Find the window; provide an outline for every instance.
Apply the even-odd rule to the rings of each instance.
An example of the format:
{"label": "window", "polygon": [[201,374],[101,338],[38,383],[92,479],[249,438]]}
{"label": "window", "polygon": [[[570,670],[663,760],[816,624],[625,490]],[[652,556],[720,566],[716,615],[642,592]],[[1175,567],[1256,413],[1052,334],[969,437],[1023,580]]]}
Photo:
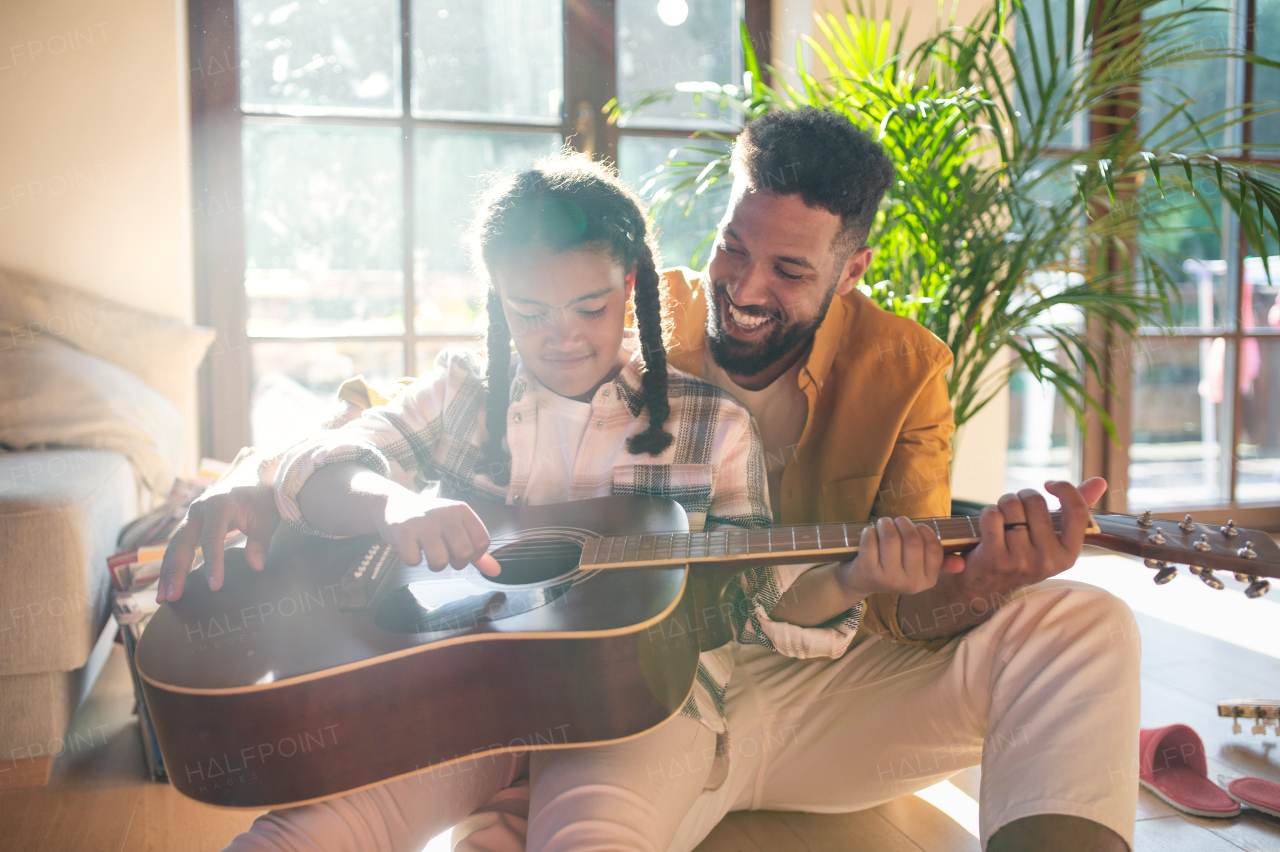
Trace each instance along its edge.
{"label": "window", "polygon": [[[635,185],[693,130],[735,130],[732,115],[695,116],[689,99],[656,106],[614,128],[600,111],[606,101],[693,81],[735,82],[741,79],[740,21],[768,22],[768,3],[756,0],[502,0],[190,0],[198,315],[220,333],[203,378],[205,453],[228,458],[246,443],[276,443],[309,431],[330,406],[338,383],[358,373],[378,383],[425,371],[442,347],[475,344],[484,327],[485,285],[471,272],[463,241],[474,198],[490,172],[519,169],[564,144],[618,161],[623,176]],[[671,262],[686,262],[693,248],[683,231],[662,238]]]}
{"label": "window", "polygon": [[[1167,247],[1190,257],[1175,273],[1183,303],[1172,332],[1148,329],[1135,344],[1127,400],[1131,424],[1124,501],[1133,510],[1280,504],[1280,433],[1273,423],[1280,404],[1280,303],[1280,287],[1268,284],[1259,252],[1276,255],[1276,246],[1247,246],[1229,209],[1213,202],[1217,190],[1207,185],[1201,188],[1218,213],[1216,225],[1202,210],[1189,211],[1170,223],[1164,237]],[[1240,61],[1217,60],[1212,67],[1187,66],[1173,71],[1143,91],[1143,120],[1156,122],[1169,112],[1168,102],[1190,98],[1189,112],[1198,118],[1253,102],[1280,100],[1280,78],[1274,70],[1248,67]],[[1217,13],[1203,36],[1219,46],[1256,49],[1268,58],[1277,58],[1275,34],[1280,7],[1278,0],[1238,0]],[[1242,160],[1277,155],[1275,151],[1251,150],[1250,142],[1277,138],[1273,117],[1267,116],[1221,132],[1209,141],[1223,156]],[[1176,10],[1176,0],[1165,0],[1153,13]],[[1272,262],[1273,277],[1280,272],[1276,257]]]}
{"label": "window", "polygon": [[[1191,259],[1169,271],[1178,282],[1183,305],[1172,329],[1145,329],[1130,352],[1111,353],[1118,394],[1110,399],[1110,412],[1121,431],[1122,448],[1116,452],[1102,428],[1091,428],[1085,445],[1051,389],[1040,386],[1025,370],[1011,382],[1006,487],[1038,487],[1047,478],[1105,474],[1111,485],[1107,508],[1120,511],[1238,508],[1280,504],[1280,343],[1280,254],[1275,246],[1247,246],[1229,210],[1211,201],[1217,191],[1207,183],[1202,189],[1218,212],[1216,224],[1201,210],[1183,209],[1164,223],[1161,246]],[[1148,128],[1169,114],[1171,104],[1188,100],[1191,116],[1202,117],[1250,103],[1280,101],[1280,72],[1220,59],[1210,67],[1186,65],[1151,81],[1142,93],[1140,120]],[[1215,47],[1248,47],[1271,59],[1279,58],[1280,0],[1237,0],[1214,14],[1202,37]],[[1249,146],[1280,140],[1280,120],[1265,114],[1207,140],[1223,157],[1240,160],[1277,157],[1280,151]],[[1052,142],[1051,148],[1088,144],[1087,125]],[[1181,8],[1180,0],[1165,0],[1150,12],[1161,15]],[[1274,284],[1268,284],[1260,257],[1271,255]],[[1053,12],[1065,22],[1064,4]],[[1076,1],[1078,23],[1083,3]]]}

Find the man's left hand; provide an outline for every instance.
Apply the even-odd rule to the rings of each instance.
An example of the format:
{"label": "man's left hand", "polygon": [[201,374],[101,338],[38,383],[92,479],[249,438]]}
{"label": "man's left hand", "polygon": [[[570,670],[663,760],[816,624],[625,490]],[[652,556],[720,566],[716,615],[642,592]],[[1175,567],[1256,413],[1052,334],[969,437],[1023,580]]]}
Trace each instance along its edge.
{"label": "man's left hand", "polygon": [[1048,481],[1044,488],[1059,500],[1061,507],[1061,531],[1056,531],[1045,498],[1031,488],[1001,497],[997,506],[987,506],[982,510],[979,520],[981,543],[965,557],[965,570],[954,578],[976,597],[992,593],[1006,593],[1057,575],[1074,565],[1081,551],[1089,521],[1089,509],[1105,492],[1107,484],[1103,478],[1095,477],[1084,481],[1078,489],[1066,481]]}

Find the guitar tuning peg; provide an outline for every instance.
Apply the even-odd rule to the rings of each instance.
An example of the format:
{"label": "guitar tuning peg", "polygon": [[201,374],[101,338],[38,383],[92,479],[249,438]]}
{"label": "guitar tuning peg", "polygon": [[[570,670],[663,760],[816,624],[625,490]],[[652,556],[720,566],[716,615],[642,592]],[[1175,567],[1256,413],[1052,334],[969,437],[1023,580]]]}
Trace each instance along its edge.
{"label": "guitar tuning peg", "polygon": [[1258,579],[1252,575],[1239,572],[1233,572],[1234,579],[1238,582],[1248,584]]}
{"label": "guitar tuning peg", "polygon": [[1152,512],[1150,510],[1146,510],[1137,520],[1137,524],[1141,527],[1148,528],[1153,526]]}
{"label": "guitar tuning peg", "polygon": [[1172,566],[1167,562],[1162,560],[1146,559],[1143,563],[1150,568],[1154,569],[1158,572],[1153,579],[1157,585],[1162,585],[1166,584],[1175,578],[1177,574],[1177,568]]}
{"label": "guitar tuning peg", "polygon": [[1236,527],[1233,519],[1229,519],[1225,526],[1220,527],[1220,530],[1223,535],[1229,538],[1235,537],[1238,533],[1238,529]]}
{"label": "guitar tuning peg", "polygon": [[1238,734],[1242,733],[1242,727],[1240,724],[1238,715],[1237,717],[1233,717],[1232,734]]}
{"label": "guitar tuning peg", "polygon": [[1194,549],[1200,552],[1207,552],[1212,549],[1208,539],[1208,534],[1203,534],[1193,545]]}
{"label": "guitar tuning peg", "polygon": [[1184,533],[1189,534],[1195,531],[1195,526],[1191,514],[1186,514],[1182,522],[1179,523],[1179,527]]}
{"label": "guitar tuning peg", "polygon": [[1257,554],[1253,547],[1253,541],[1246,541],[1243,547],[1239,548],[1236,552],[1236,555],[1242,558],[1249,559],[1257,559]]}
{"label": "guitar tuning peg", "polygon": [[1148,541],[1153,544],[1160,545],[1166,544],[1167,540],[1161,529],[1157,528],[1154,533],[1148,536]]}
{"label": "guitar tuning peg", "polygon": [[1224,584],[1213,574],[1212,569],[1195,566],[1189,566],[1189,570],[1203,581],[1208,586],[1216,590],[1221,590],[1225,588]]}
{"label": "guitar tuning peg", "polygon": [[[1245,591],[1246,596],[1251,599],[1260,598],[1269,591],[1270,585],[1268,580],[1254,577],[1249,587]],[[1280,736],[1280,730],[1278,730],[1276,735]]]}
{"label": "guitar tuning peg", "polygon": [[1252,727],[1251,732],[1256,735],[1265,735],[1266,729],[1265,720],[1258,719]]}

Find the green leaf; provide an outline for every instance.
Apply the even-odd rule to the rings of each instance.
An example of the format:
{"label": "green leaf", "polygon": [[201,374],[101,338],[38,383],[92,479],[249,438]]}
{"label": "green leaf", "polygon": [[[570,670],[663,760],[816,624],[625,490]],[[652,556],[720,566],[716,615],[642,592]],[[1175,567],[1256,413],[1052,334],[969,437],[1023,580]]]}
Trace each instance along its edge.
{"label": "green leaf", "polygon": [[1164,198],[1164,189],[1160,174],[1158,157],[1149,151],[1141,151],[1140,155],[1146,162],[1153,176],[1155,182],[1162,198]]}

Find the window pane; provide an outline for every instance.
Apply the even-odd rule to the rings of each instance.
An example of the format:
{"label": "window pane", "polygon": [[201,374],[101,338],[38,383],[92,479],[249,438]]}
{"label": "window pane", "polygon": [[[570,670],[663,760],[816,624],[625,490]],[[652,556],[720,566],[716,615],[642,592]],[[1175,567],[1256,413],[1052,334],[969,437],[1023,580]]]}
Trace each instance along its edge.
{"label": "window pane", "polygon": [[562,116],[563,84],[563,14],[561,0],[415,0],[413,7],[413,69],[412,110],[417,117],[466,117],[559,123]]}
{"label": "window pane", "polygon": [[[715,231],[727,203],[729,183],[722,181],[698,199],[694,216],[683,216],[683,206],[693,197],[691,192],[684,193],[669,201],[656,222],[663,256],[660,266],[693,266],[695,251],[707,236]],[[676,137],[654,137],[622,136],[619,140],[619,169],[621,176],[644,196],[647,203],[668,181],[669,173],[663,166],[669,155],[685,146],[722,151],[728,150],[726,144],[713,139],[688,139]],[[710,250],[710,244],[704,244],[698,253],[697,268],[705,266]],[[708,159],[711,155],[682,150],[674,155],[679,158]]]}
{"label": "window pane", "polygon": [[1128,508],[1131,513],[1183,505],[1215,505],[1226,501],[1222,446],[1230,432],[1228,418],[1233,396],[1227,378],[1233,371],[1233,351],[1223,338],[1186,341],[1171,338],[1145,337],[1136,348],[1133,364],[1134,382],[1132,405],[1133,441],[1130,450]]}
{"label": "window pane", "polygon": [[416,217],[414,256],[417,299],[416,331],[482,332],[486,325],[483,314],[486,300],[484,282],[471,272],[464,236],[473,216],[473,200],[485,185],[484,175],[497,171],[512,172],[528,166],[536,157],[555,153],[562,143],[558,133],[529,133],[458,132],[421,129],[415,132],[415,183]]}
{"label": "window pane", "polygon": [[397,116],[401,114],[399,6],[397,0],[311,0],[287,3],[282,0],[238,0],[239,51],[242,65],[241,106],[245,111],[302,115],[340,115]]}
{"label": "window pane", "polygon": [[[1175,60],[1160,63],[1161,67],[1151,70],[1152,82],[1144,87],[1141,96],[1142,111],[1141,132],[1145,134],[1174,110],[1185,109],[1194,120],[1204,119],[1226,108],[1228,72],[1227,59],[1181,62]],[[1175,30],[1183,45],[1192,51],[1221,50],[1229,47],[1228,12],[1199,12],[1186,16],[1187,23]],[[1196,137],[1180,136],[1190,123],[1184,115],[1174,118],[1160,130],[1153,142],[1152,148],[1167,148],[1167,141],[1178,135],[1177,148],[1185,150],[1214,149],[1224,145],[1223,132],[1207,136],[1207,146]],[[1148,18],[1181,13],[1192,7],[1183,0],[1165,0],[1150,7],[1144,15]],[[1222,121],[1221,116],[1208,124],[1212,127]]]}
{"label": "window pane", "polygon": [[[1009,429],[1005,485],[1005,492],[1014,492],[1026,488],[1041,490],[1046,479],[1075,480],[1074,450],[1078,433],[1074,419],[1052,384],[1038,382],[1030,371],[1024,368],[1013,375],[1009,388]],[[1037,338],[1035,342],[1044,357],[1064,362],[1065,358],[1053,339]]]}
{"label": "window pane", "polygon": [[[1160,200],[1158,190],[1147,184],[1142,191],[1152,205],[1154,221],[1147,229],[1149,243],[1157,256],[1163,251],[1168,253],[1161,262],[1165,271],[1175,283],[1180,300],[1173,303],[1174,326],[1184,330],[1234,328],[1235,316],[1230,307],[1232,300],[1227,279],[1227,263],[1222,258],[1221,231],[1196,199],[1179,190],[1166,192],[1165,200]],[[1221,221],[1221,196],[1212,178],[1198,177],[1197,190]]]}
{"label": "window pane", "polygon": [[[1072,62],[1077,61],[1086,13],[1084,3],[1079,0],[1052,3],[1050,19],[1046,21],[1044,4],[1033,2],[1025,4],[1025,16],[1020,12],[1015,19],[1015,48],[1016,60],[1029,87],[1030,103],[1024,103],[1018,93],[1019,122],[1024,134],[1031,131],[1030,115],[1039,116],[1052,110],[1067,94],[1066,86],[1073,76]],[[1087,130],[1083,115],[1057,116],[1050,114],[1044,120],[1059,127],[1058,132],[1041,140],[1041,144],[1056,147],[1084,147]],[[1036,64],[1041,72],[1041,79],[1047,81],[1055,68],[1061,81],[1057,90],[1050,93],[1050,107],[1044,107],[1038,92],[1034,90]],[[1075,15],[1072,21],[1072,32],[1068,31],[1067,11],[1070,4],[1075,4]],[[1053,34],[1054,56],[1049,54],[1049,27]],[[1067,55],[1068,37],[1075,54]]]}
{"label": "window pane", "polygon": [[335,392],[345,379],[361,374],[374,385],[392,383],[404,373],[403,345],[398,342],[351,342],[257,343],[252,346],[251,416],[253,443],[258,446],[290,443],[315,432],[319,423],[333,413],[336,403]]}
{"label": "window pane", "polygon": [[289,335],[402,333],[404,328],[403,263],[402,157],[399,128],[357,128],[274,126],[246,122],[242,130],[246,264],[245,279],[249,334]]}
{"label": "window pane", "polygon": [[1280,503],[1280,341],[1245,339],[1242,345],[1242,417],[1239,443],[1237,447],[1238,467],[1236,498],[1241,503],[1261,502]]}
{"label": "window pane", "polygon": [[[654,90],[669,90],[679,83],[713,82],[719,84],[741,84],[740,3],[713,0],[617,0],[616,11],[617,88],[619,101],[625,105]],[[651,105],[641,114],[624,121],[626,127],[735,127],[741,122],[735,113],[721,112],[706,100],[695,107],[692,94],[683,94],[669,103]],[[706,113],[713,118],[695,118],[693,113]]]}
{"label": "window pane", "polygon": [[1243,267],[1243,307],[1242,314],[1245,328],[1273,331],[1280,331],[1280,256],[1272,256],[1267,259],[1271,277],[1268,282],[1263,257],[1245,257]]}
{"label": "window pane", "polygon": [[[1255,35],[1255,50],[1264,57],[1273,60],[1280,60],[1280,0],[1256,0]],[[1253,102],[1267,102],[1260,109],[1280,107],[1280,69],[1255,66],[1253,70]],[[1280,112],[1254,119],[1252,131],[1253,144],[1268,144],[1274,146],[1280,144]],[[1255,151],[1253,156],[1280,157],[1280,146]]]}

